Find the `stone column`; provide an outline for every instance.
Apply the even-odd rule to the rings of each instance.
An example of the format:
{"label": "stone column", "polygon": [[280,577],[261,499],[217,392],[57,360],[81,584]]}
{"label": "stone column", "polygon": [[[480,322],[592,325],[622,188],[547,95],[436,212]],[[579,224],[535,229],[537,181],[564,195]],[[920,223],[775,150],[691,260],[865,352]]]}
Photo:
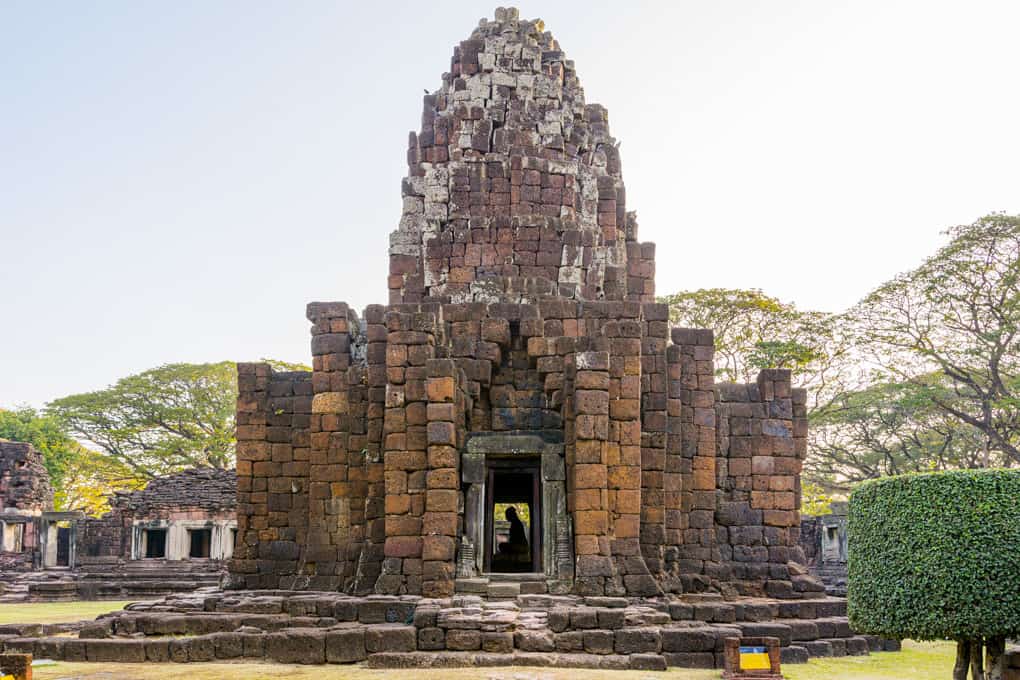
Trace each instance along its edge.
{"label": "stone column", "polygon": [[364,512],[365,524],[365,543],[360,558],[352,591],[360,594],[372,591],[380,573],[384,556],[385,530],[385,488],[383,454],[383,430],[386,405],[387,379],[386,352],[388,333],[385,321],[386,308],[381,305],[371,305],[365,309],[366,336],[367,344],[365,349],[367,394],[366,431],[364,439],[366,495]]}
{"label": "stone column", "polygon": [[384,561],[375,588],[376,592],[388,594],[421,594],[423,517],[425,512],[427,456],[427,360],[434,358],[437,317],[429,312],[414,313],[391,311],[385,315],[388,332],[386,356],[387,376],[386,408],[384,424],[385,532]]}
{"label": "stone column", "polygon": [[312,397],[312,375],[305,372],[273,372],[269,364],[238,364],[239,393],[237,415],[238,534],[229,571],[237,577],[237,584],[250,588],[290,587],[294,580],[305,536],[301,531],[307,522],[308,510],[307,481],[310,452],[308,429]]}
{"label": "stone column", "polygon": [[238,393],[236,423],[237,510],[238,524],[237,540],[229,567],[230,572],[237,582],[237,586],[247,588],[276,587],[278,583],[263,585],[258,571],[258,551],[261,534],[268,531],[268,510],[266,500],[266,479],[261,475],[255,476],[255,464],[270,460],[270,448],[266,438],[269,374],[271,369],[267,364],[238,363]]}
{"label": "stone column", "polygon": [[304,569],[308,587],[316,589],[335,589],[342,585],[342,575],[345,569],[344,560],[351,536],[351,491],[349,482],[348,437],[351,427],[350,396],[348,388],[348,370],[351,365],[351,333],[356,331],[357,318],[344,302],[309,303],[306,315],[312,324],[313,385],[315,394],[312,403],[311,436],[311,457],[309,473],[309,511],[307,521],[307,544]]}
{"label": "stone column", "polygon": [[459,452],[463,437],[457,425],[462,421],[463,404],[461,372],[452,359],[432,359],[427,362],[428,471],[426,475],[426,498],[423,525],[423,558],[422,596],[434,598],[451,597],[454,592],[456,541],[461,502],[459,488]]}
{"label": "stone column", "polygon": [[[641,413],[642,379],[642,329],[639,304],[614,302],[607,304],[608,321],[602,329],[610,348],[609,393],[609,432],[605,450],[606,454],[611,544],[615,572],[614,577],[607,585],[606,595],[655,595],[659,590],[643,558],[640,546],[642,502],[642,444],[644,440]],[[648,473],[655,485],[661,484],[661,471],[651,469]],[[653,521],[662,516],[658,508],[649,508]]]}
{"label": "stone column", "polygon": [[606,449],[609,426],[609,353],[605,351],[578,352],[574,357],[575,368],[573,401],[575,410],[573,460],[568,460],[568,490],[573,518],[576,562],[575,575],[575,591],[580,594],[605,594],[605,580],[613,575],[609,534],[608,471]]}
{"label": "stone column", "polygon": [[679,509],[679,474],[666,471],[667,421],[667,385],[666,348],[668,341],[668,305],[650,303],[642,305],[641,390],[642,405],[641,422],[641,552],[648,569],[659,578],[660,584],[673,590],[679,590],[678,580],[670,588],[665,577],[664,554],[667,543],[666,528],[666,512]]}
{"label": "stone column", "polygon": [[806,436],[806,420],[801,414],[803,395],[791,389],[789,370],[767,370],[761,372],[756,383],[749,385],[724,384],[719,386],[719,445],[721,465],[720,500],[716,518],[726,542],[721,546],[738,589],[745,595],[767,594],[774,597],[800,597],[802,592],[819,592],[824,588],[811,577],[790,576],[787,563],[802,558],[802,551],[798,545],[800,524],[797,488],[805,443],[802,434]]}
{"label": "stone column", "polygon": [[674,399],[679,399],[680,425],[680,455],[679,468],[681,476],[682,536],[677,563],[685,591],[698,591],[708,587],[708,579],[719,576],[719,555],[715,546],[716,428],[714,377],[714,339],[712,330],[672,328],[671,338],[675,348],[670,350],[671,363],[669,393]]}

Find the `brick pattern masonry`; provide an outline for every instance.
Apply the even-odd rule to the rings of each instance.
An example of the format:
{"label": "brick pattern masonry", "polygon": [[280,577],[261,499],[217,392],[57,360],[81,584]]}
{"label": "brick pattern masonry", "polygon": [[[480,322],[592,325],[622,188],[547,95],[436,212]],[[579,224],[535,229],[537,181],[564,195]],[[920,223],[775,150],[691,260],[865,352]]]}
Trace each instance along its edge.
{"label": "brick pattern masonry", "polygon": [[711,330],[669,329],[667,306],[654,303],[654,244],[638,242],[635,214],[627,211],[618,144],[609,134],[606,109],[586,102],[573,64],[539,22],[520,20],[514,9],[501,9],[458,46],[439,90],[425,97],[421,131],[410,136],[401,222],[390,238],[390,306],[370,305],[361,318],[343,302],[311,303],[313,372],[278,374],[262,363],[239,365],[238,436],[239,533],[231,572],[238,587],[335,590],[444,597],[454,593],[458,548],[475,519],[468,515],[460,462],[467,438],[481,434],[540,432],[563,442],[570,544],[561,549],[575,564],[565,589],[584,595],[647,595],[718,588],[741,594],[795,598],[822,586],[790,571],[788,563],[799,559],[799,475],[805,451],[804,393],[791,389],[789,371],[765,371],[754,385],[715,385]]}

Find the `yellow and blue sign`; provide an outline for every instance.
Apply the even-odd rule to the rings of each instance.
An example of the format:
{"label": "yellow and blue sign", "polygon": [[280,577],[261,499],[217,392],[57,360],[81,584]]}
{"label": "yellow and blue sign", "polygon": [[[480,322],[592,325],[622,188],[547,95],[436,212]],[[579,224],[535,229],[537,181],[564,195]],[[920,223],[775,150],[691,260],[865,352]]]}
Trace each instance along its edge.
{"label": "yellow and blue sign", "polygon": [[739,650],[740,666],[740,670],[767,670],[771,669],[771,661],[765,647],[761,646],[741,646]]}

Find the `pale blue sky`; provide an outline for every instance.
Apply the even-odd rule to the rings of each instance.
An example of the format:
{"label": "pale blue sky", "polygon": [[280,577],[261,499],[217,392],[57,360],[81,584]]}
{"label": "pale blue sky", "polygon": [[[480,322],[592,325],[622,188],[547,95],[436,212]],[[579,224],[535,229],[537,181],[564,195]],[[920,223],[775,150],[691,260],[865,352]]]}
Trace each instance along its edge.
{"label": "pale blue sky", "polygon": [[[422,89],[435,90],[456,44],[495,6],[477,2],[65,2],[5,0],[0,15],[0,406],[43,402],[66,394],[103,387],[121,376],[166,362],[272,357],[308,362],[308,326],[302,310],[311,299],[346,300],[358,308],[385,300],[387,237],[398,221],[407,132],[419,126]],[[851,304],[876,284],[913,265],[941,243],[940,230],[998,209],[1020,213],[1020,90],[1017,86],[1016,26],[1020,25],[1020,2],[939,2],[920,0],[603,2],[520,2],[523,17],[541,17],[576,64],[589,101],[605,104],[622,152],[629,208],[637,210],[643,239],[658,242],[658,292],[714,286],[757,287],[803,306],[835,311]]]}

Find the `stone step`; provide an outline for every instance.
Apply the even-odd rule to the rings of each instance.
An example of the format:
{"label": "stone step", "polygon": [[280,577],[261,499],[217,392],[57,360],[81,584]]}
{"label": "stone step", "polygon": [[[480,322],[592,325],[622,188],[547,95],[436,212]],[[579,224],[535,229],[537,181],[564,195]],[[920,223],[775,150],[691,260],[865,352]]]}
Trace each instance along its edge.
{"label": "stone step", "polygon": [[501,667],[512,666],[547,667],[612,670],[666,670],[666,659],[660,654],[603,655],[580,653],[534,652],[492,653],[482,652],[381,652],[369,655],[367,661],[368,668],[450,668],[484,666]]}
{"label": "stone step", "polygon": [[503,599],[516,598],[522,594],[522,584],[518,582],[490,582],[487,587],[486,594],[489,599]]}
{"label": "stone step", "polygon": [[455,592],[459,593],[476,594],[486,594],[489,583],[488,578],[459,578],[455,580]]}
{"label": "stone step", "polygon": [[821,617],[846,616],[847,612],[845,599],[832,597],[833,598],[815,598],[800,600],[781,601],[777,603],[778,611],[778,618],[787,619],[813,619]]}
{"label": "stone step", "polygon": [[537,581],[544,582],[547,578],[544,573],[490,573],[485,575],[490,582],[517,582],[519,583],[531,581]]}
{"label": "stone step", "polygon": [[681,595],[681,599],[685,602],[693,603],[698,602],[718,602],[723,601],[723,595],[716,593],[686,593]]}

